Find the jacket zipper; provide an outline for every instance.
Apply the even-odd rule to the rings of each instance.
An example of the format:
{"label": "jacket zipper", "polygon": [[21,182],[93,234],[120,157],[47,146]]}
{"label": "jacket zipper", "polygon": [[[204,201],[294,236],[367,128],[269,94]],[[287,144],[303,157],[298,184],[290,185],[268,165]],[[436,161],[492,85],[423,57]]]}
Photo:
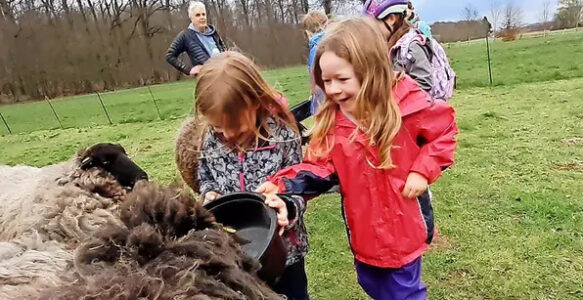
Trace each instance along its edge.
{"label": "jacket zipper", "polygon": [[240,164],[239,179],[240,191],[243,192],[245,191],[244,169],[244,152],[240,151],[238,154],[238,159]]}

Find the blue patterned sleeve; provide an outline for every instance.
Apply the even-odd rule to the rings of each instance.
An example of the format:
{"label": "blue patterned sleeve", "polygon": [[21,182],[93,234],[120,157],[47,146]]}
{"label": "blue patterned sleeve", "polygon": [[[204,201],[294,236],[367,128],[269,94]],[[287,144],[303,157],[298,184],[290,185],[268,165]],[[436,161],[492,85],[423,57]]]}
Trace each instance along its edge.
{"label": "blue patterned sleeve", "polygon": [[220,193],[219,186],[212,175],[209,168],[208,162],[206,158],[209,154],[210,150],[208,144],[208,135],[207,135],[202,145],[201,150],[201,156],[199,162],[198,171],[198,175],[200,186],[199,191],[200,189],[200,195],[204,198],[205,194],[211,191],[216,191],[214,192]]}
{"label": "blue patterned sleeve", "polygon": [[[287,127],[284,134],[284,141],[282,144],[282,151],[284,159],[282,168],[301,163],[302,158],[301,139],[299,134]],[[289,199],[289,203],[286,203],[290,212],[290,222],[286,229],[294,228],[298,219],[302,219],[306,208],[306,201],[302,196],[296,195],[292,195]],[[292,209],[296,211],[291,212]]]}
{"label": "blue patterned sleeve", "polygon": [[283,164],[281,167],[282,169],[289,166],[293,165],[298,164],[302,161],[301,139],[300,135],[291,129],[287,127],[282,134],[283,140],[281,146],[281,150],[283,154]]}

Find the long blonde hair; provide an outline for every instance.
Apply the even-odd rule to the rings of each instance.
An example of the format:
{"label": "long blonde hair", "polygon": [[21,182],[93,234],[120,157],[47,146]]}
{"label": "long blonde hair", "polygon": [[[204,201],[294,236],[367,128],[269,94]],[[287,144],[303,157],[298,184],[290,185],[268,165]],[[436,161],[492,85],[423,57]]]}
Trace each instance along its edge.
{"label": "long blonde hair", "polygon": [[[392,142],[400,129],[402,121],[399,108],[392,98],[392,88],[394,84],[394,77],[389,58],[387,44],[377,24],[369,18],[354,18],[337,23],[321,42],[316,55],[314,70],[314,77],[317,85],[325,91],[320,63],[320,59],[323,53],[332,52],[339,57],[348,61],[353,67],[357,78],[361,84],[360,90],[356,96],[356,107],[353,114],[356,119],[369,139],[369,146],[375,145],[379,148],[380,164],[374,167],[386,169],[395,167],[392,162],[391,157]],[[312,131],[311,144],[309,155],[321,156],[330,151],[331,147],[327,137],[335,125],[334,119],[339,108],[337,104],[327,97],[327,99],[318,111],[315,117],[315,125]]]}
{"label": "long blonde hair", "polygon": [[[196,112],[195,116],[198,126],[202,131],[198,138],[202,138],[210,126],[206,118],[210,116],[223,120],[224,128],[234,128],[245,123],[255,135],[255,143],[258,144],[262,140],[267,140],[271,132],[267,121],[270,116],[277,122],[298,131],[293,115],[282,103],[282,95],[269,85],[261,75],[259,69],[252,60],[240,53],[232,51],[227,51],[209,59],[201,69],[195,92],[195,102]],[[254,111],[256,116],[255,124],[248,117],[250,111]],[[239,147],[244,145],[233,145]]]}

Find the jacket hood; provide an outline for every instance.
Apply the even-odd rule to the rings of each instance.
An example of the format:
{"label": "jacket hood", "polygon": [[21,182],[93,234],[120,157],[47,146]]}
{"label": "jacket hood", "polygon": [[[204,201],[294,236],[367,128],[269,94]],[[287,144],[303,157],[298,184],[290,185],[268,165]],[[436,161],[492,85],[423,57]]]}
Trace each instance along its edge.
{"label": "jacket hood", "polygon": [[309,40],[308,45],[310,49],[318,45],[318,44],[323,37],[324,37],[325,33],[326,32],[322,31],[312,36]]}
{"label": "jacket hood", "polygon": [[207,36],[211,36],[215,34],[216,30],[214,26],[209,24],[208,26],[207,24],[207,28],[206,32],[202,33],[198,31],[196,27],[191,23],[190,23],[188,27],[188,29],[200,34]]}

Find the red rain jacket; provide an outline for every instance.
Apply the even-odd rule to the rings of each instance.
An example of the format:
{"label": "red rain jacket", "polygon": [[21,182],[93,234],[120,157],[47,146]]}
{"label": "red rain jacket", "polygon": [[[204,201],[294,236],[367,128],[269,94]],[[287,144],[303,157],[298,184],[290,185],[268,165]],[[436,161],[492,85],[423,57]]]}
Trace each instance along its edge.
{"label": "red rain jacket", "polygon": [[355,140],[351,142],[349,137],[358,127],[339,110],[336,115],[335,126],[329,136],[329,140],[335,143],[327,157],[309,158],[307,154],[303,163],[286,168],[271,177],[270,181],[278,185],[281,193],[302,194],[318,194],[324,192],[336,183],[340,184],[343,201],[343,211],[351,247],[356,259],[361,262],[378,267],[399,268],[417,258],[427,249],[433,235],[433,214],[428,193],[416,199],[405,198],[401,195],[409,172],[416,172],[425,176],[430,184],[436,181],[441,174],[442,170],[453,164],[456,145],[455,137],[458,132],[453,108],[443,101],[435,101],[410,78],[406,76],[393,88],[393,94],[402,114],[402,127],[393,142],[394,148],[391,153],[392,161],[397,167],[392,169],[374,169],[369,163],[379,165],[378,147],[367,145],[367,136],[360,130]]}

